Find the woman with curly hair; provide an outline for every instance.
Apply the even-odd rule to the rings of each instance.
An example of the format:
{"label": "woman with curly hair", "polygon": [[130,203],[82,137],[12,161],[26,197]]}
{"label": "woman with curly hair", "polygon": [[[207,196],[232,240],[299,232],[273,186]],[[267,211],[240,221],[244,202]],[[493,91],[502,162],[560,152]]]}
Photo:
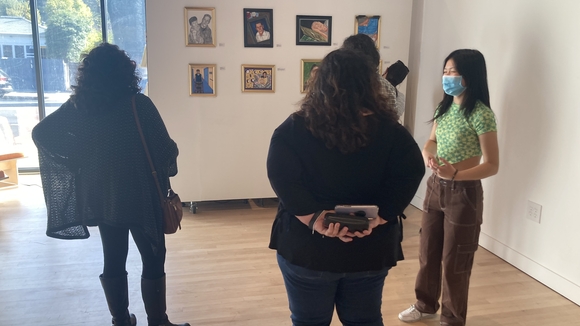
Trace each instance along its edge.
{"label": "woman with curly hair", "polygon": [[141,288],[149,325],[177,326],[168,320],[166,313],[165,260],[166,250],[162,222],[162,210],[157,190],[137,127],[132,108],[134,103],[162,190],[169,188],[169,176],[177,175],[177,145],[170,137],[156,107],[148,97],[140,93],[136,64],[115,45],[103,43],[91,51],[83,60],[78,70],[77,83],[69,100],[35,127],[32,135],[38,149],[40,169],[48,216],[47,236],[61,239],[82,239],[90,237],[88,226],[98,226],[103,246],[104,266],[100,279],[112,317],[113,325],[136,325],[136,317],[128,311],[128,288],[126,266],[130,231],[141,255],[142,263]]}
{"label": "woman with curly hair", "polygon": [[[397,122],[396,112],[388,106],[388,101],[376,72],[376,62],[350,49],[340,49],[332,52],[325,57],[309,84],[308,91],[298,111],[294,113],[275,130],[271,140],[267,163],[268,177],[280,201],[278,212],[273,225],[269,247],[277,251],[277,258],[286,286],[293,325],[330,325],[335,305],[340,319],[344,325],[382,325],[381,303],[384,281],[389,269],[402,259],[401,240],[401,227],[397,218],[409,204],[425,172],[419,147],[406,129]],[[379,209],[378,216],[372,220],[366,230],[354,233],[337,223],[323,224],[325,214],[333,212],[336,205],[376,205]]]}

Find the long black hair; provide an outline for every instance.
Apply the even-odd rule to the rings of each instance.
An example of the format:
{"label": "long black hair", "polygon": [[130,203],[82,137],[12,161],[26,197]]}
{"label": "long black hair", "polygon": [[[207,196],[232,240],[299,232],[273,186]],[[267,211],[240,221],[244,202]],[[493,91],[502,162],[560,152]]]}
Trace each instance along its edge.
{"label": "long black hair", "polygon": [[377,77],[376,64],[359,52],[344,48],[330,52],[324,59],[309,84],[307,93],[301,104],[300,109],[293,114],[304,118],[307,129],[317,138],[321,139],[328,148],[336,148],[345,154],[354,152],[368,145],[380,119],[386,119],[394,122],[398,119],[396,113],[388,107],[387,98],[382,91],[382,85]]}
{"label": "long black hair", "polygon": [[137,65],[126,53],[117,46],[107,43],[103,43],[90,51],[83,59],[78,69],[76,86],[71,86],[73,93],[71,99],[78,109],[92,114],[106,111],[114,107],[120,100],[128,98],[140,91],[139,83],[140,79],[136,69]]}
{"label": "long black hair", "polygon": [[[469,117],[475,108],[476,102],[479,101],[490,108],[489,92],[488,88],[486,64],[483,54],[477,50],[469,49],[460,49],[454,51],[444,59],[443,68],[450,59],[455,63],[455,69],[463,78],[466,88],[460,108],[465,117]],[[443,99],[437,106],[438,110],[437,115],[431,120],[434,121],[445,114],[449,109],[453,101],[453,96],[444,93]]]}

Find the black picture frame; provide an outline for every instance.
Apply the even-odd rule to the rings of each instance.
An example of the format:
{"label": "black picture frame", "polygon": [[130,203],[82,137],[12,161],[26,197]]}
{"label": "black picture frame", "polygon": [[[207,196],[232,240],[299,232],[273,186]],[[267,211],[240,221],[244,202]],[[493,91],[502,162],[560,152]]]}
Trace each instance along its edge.
{"label": "black picture frame", "polygon": [[313,45],[330,46],[332,41],[332,16],[296,15],[296,45]]}
{"label": "black picture frame", "polygon": [[[255,47],[272,48],[274,43],[273,18],[273,9],[243,8],[244,34],[244,47]],[[262,28],[262,39],[260,40],[258,23]]]}

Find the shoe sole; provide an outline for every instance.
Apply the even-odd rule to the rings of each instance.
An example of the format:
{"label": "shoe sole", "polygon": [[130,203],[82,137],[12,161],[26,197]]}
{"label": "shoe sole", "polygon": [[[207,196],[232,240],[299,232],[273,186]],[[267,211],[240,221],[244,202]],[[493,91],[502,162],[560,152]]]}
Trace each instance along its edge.
{"label": "shoe sole", "polygon": [[403,320],[399,315],[399,320],[406,323],[412,323],[417,322],[424,319],[429,319],[433,318],[437,316],[437,314],[422,314],[422,315],[419,319],[409,320]]}

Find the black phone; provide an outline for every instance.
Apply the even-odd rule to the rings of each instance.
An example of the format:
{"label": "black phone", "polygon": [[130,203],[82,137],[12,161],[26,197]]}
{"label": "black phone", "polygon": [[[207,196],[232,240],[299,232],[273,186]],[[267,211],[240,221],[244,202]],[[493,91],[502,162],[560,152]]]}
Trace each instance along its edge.
{"label": "black phone", "polygon": [[358,231],[361,232],[369,228],[369,218],[365,216],[347,214],[333,213],[327,213],[324,217],[323,224],[326,228],[332,223],[339,223],[341,227],[348,227],[349,232],[354,232]]}
{"label": "black phone", "polygon": [[364,216],[368,218],[374,218],[378,216],[378,212],[379,210],[378,206],[374,205],[335,205],[335,212],[341,214],[345,214],[354,213],[355,215]]}

